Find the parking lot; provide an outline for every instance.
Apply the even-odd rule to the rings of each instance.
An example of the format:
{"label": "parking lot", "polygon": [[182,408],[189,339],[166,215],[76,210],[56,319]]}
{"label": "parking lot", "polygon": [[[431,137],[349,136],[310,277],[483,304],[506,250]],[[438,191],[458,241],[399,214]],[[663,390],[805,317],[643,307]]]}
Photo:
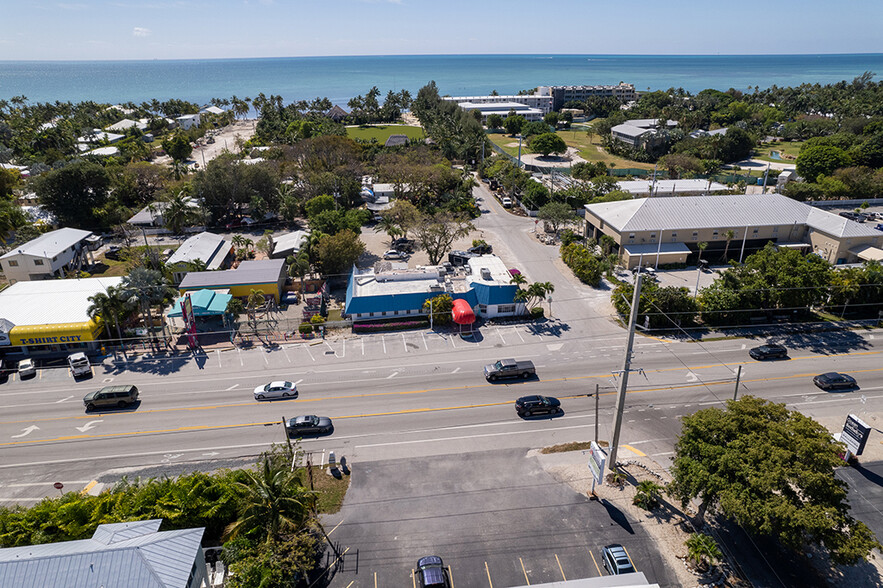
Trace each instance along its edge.
{"label": "parking lot", "polygon": [[525,448],[413,459],[354,464],[350,488],[342,511],[322,521],[344,558],[330,587],[399,587],[412,585],[412,571],[419,557],[438,554],[449,568],[453,587],[493,587],[521,586],[606,575],[600,556],[602,546],[617,542],[625,546],[638,571],[662,586],[675,585],[674,576],[666,569],[652,542],[639,523],[609,503],[592,501],[551,477]]}

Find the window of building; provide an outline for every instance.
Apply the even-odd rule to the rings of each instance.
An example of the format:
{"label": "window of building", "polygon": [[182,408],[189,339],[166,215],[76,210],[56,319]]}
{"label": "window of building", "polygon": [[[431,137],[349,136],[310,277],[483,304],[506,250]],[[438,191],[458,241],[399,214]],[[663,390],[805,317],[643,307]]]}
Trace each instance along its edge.
{"label": "window of building", "polygon": [[387,312],[386,311],[382,311],[381,316],[386,316],[387,314]]}
{"label": "window of building", "polygon": [[18,267],[18,262],[15,260],[10,260],[9,263],[10,267]]}
{"label": "window of building", "polygon": [[43,262],[43,260],[39,259],[35,259],[34,262],[34,264],[40,266],[44,265]]}
{"label": "window of building", "polygon": [[516,305],[512,304],[514,305],[499,305],[498,308],[498,312],[501,313],[514,313],[516,309]]}
{"label": "window of building", "polygon": [[719,233],[718,231],[713,231],[712,238],[714,240],[718,239]]}
{"label": "window of building", "polygon": [[52,259],[53,263],[55,261],[57,261],[57,256],[53,257]]}
{"label": "window of building", "polygon": [[394,311],[394,315],[398,316],[397,315],[400,313],[398,312],[400,311],[396,310]]}
{"label": "window of building", "polygon": [[374,315],[373,311],[372,313],[371,311],[369,314],[369,317],[373,317]]}
{"label": "window of building", "polygon": [[656,234],[654,233],[650,235],[650,237],[651,241],[656,239]]}
{"label": "window of building", "polygon": [[478,308],[479,308],[479,313],[482,314],[487,314],[487,305],[480,304]]}
{"label": "window of building", "polygon": [[758,233],[758,229],[756,228],[754,229],[753,230],[753,235],[757,235]]}
{"label": "window of building", "polygon": [[635,237],[635,233],[630,233],[629,235],[629,239],[632,239],[632,241]]}

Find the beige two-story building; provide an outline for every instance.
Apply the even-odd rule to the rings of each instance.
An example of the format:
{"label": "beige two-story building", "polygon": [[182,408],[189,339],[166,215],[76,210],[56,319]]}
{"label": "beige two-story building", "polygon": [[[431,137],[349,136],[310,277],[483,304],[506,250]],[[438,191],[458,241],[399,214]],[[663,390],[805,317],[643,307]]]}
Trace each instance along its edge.
{"label": "beige two-story building", "polygon": [[627,267],[696,263],[700,255],[700,242],[706,245],[701,258],[714,262],[724,259],[741,260],[772,242],[781,247],[795,248],[816,254],[833,264],[853,263],[872,259],[883,260],[883,233],[870,225],[856,222],[777,194],[747,194],[739,195],[646,198],[586,205],[585,232],[587,237],[598,239],[605,234],[614,240],[623,265]]}
{"label": "beige two-story building", "polygon": [[90,247],[95,238],[91,232],[73,228],[62,228],[45,233],[30,241],[14,248],[0,257],[0,270],[11,284],[23,281],[31,281],[52,279],[64,276],[67,272],[79,270],[95,262]]}

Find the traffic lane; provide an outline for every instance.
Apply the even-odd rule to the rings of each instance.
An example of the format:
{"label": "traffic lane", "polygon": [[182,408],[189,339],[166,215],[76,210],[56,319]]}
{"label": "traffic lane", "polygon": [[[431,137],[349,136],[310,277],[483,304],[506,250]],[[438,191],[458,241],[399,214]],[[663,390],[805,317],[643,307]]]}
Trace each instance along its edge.
{"label": "traffic lane", "polygon": [[[523,560],[531,583],[562,580],[561,569],[568,579],[597,575],[589,553],[610,542],[619,542],[648,555],[640,560],[661,559],[638,522],[615,516],[626,524],[613,523],[609,510],[551,478],[523,448],[507,450],[452,454],[435,458],[360,462],[341,512],[322,521],[328,529],[337,526],[331,536],[344,548],[359,549],[359,570],[348,569],[334,577],[331,586],[370,585],[376,571],[380,586],[399,585],[403,570],[410,571],[419,557],[436,553],[451,567],[455,586],[497,586],[525,585]],[[647,577],[669,586],[665,568],[654,565]]]}

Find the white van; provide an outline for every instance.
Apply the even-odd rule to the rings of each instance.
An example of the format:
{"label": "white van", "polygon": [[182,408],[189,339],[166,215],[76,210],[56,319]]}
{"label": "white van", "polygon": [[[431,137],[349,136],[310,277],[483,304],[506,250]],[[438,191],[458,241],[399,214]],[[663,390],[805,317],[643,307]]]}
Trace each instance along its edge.
{"label": "white van", "polygon": [[74,378],[85,375],[91,375],[92,373],[91,365],[86,355],[81,352],[76,352],[67,357],[71,374]]}
{"label": "white van", "polygon": [[512,205],[512,200],[508,197],[503,197],[502,200],[502,205],[506,208],[510,208]]}

